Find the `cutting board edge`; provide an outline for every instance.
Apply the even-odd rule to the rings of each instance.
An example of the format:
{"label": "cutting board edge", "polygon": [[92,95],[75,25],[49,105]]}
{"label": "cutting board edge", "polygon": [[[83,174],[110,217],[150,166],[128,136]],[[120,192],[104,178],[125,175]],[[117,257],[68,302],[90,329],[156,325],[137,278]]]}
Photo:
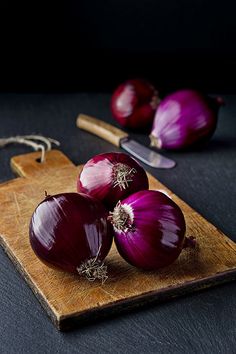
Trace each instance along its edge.
{"label": "cutting board edge", "polygon": [[12,263],[13,267],[18,271],[20,275],[24,280],[26,284],[30,289],[46,312],[48,316],[56,327],[59,328],[58,325],[60,322],[60,317],[56,315],[56,310],[51,308],[50,307],[46,300],[43,296],[41,292],[37,291],[37,289],[34,283],[29,276],[15,256],[14,254],[4,241],[3,237],[0,234],[0,245]]}
{"label": "cutting board edge", "polygon": [[76,327],[81,324],[90,323],[94,320],[101,320],[113,315],[125,313],[127,311],[132,309],[143,308],[146,306],[156,303],[160,303],[178,297],[192,293],[232,281],[236,279],[236,268],[228,270],[224,272],[217,273],[213,276],[209,276],[204,278],[185,282],[183,285],[179,286],[179,284],[156,291],[153,291],[136,296],[111,302],[107,305],[105,305],[88,309],[82,312],[70,313],[67,315],[57,315],[55,308],[54,310],[48,305],[47,301],[37,289],[34,283],[9,248],[5,243],[0,234],[0,244],[7,255],[33,293],[46,312],[49,317],[58,330],[63,331],[69,330]]}
{"label": "cutting board edge", "polygon": [[103,306],[94,308],[78,313],[72,313],[65,316],[60,316],[55,324],[60,331],[66,331],[87,323],[92,323],[93,320],[101,320],[116,314],[122,314],[132,309],[143,308],[152,304],[156,304],[168,301],[173,298],[175,298],[190,294],[198,291],[202,291],[209,288],[227,283],[236,280],[236,266],[235,268],[224,272],[218,273],[214,276],[206,277],[198,280],[188,281],[183,285],[179,286],[179,285],[168,287],[158,291],[153,291],[137,296],[115,301]]}

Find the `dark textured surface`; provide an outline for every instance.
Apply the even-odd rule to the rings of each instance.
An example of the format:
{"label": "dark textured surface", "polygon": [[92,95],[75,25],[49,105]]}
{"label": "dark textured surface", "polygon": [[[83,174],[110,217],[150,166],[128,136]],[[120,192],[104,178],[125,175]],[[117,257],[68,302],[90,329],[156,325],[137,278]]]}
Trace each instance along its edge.
{"label": "dark textured surface", "polygon": [[163,1],[151,0],[79,0],[41,1],[17,0],[1,0],[0,5],[0,90],[16,90],[49,89],[53,90],[78,89],[105,89],[128,77],[139,75],[152,79],[160,87],[169,90],[181,86],[196,86],[202,89],[215,90],[235,90],[236,70],[236,51],[235,40],[236,32],[235,9],[235,0],[227,0],[223,2],[219,0],[167,0]]}
{"label": "dark textured surface", "polygon": [[[91,324],[69,333],[59,333],[53,326],[38,302],[1,249],[0,254],[0,353],[145,353],[235,353],[236,341],[236,284],[226,285],[145,309]],[[236,225],[235,191],[236,169],[236,96],[225,96],[226,105],[221,111],[217,131],[208,146],[201,150],[166,154],[176,160],[178,164],[175,169],[167,171],[148,169],[157,178],[224,232],[232,239],[236,241],[235,229]],[[84,162],[94,154],[117,149],[107,143],[87,133],[79,131],[75,126],[75,118],[80,111],[111,121],[109,110],[109,95],[103,94],[30,95],[16,94],[1,94],[0,99],[0,138],[18,134],[39,133],[53,137],[61,141],[61,149],[77,164]],[[10,146],[0,151],[0,182],[13,178],[9,165],[10,157],[17,154],[28,152],[29,148],[18,146]],[[137,134],[136,139],[148,143],[147,138]]]}

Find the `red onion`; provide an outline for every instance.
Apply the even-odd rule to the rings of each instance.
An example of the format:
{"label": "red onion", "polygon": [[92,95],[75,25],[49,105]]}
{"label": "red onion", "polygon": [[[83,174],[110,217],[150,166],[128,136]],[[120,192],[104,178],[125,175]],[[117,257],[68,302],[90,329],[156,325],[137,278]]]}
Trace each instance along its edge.
{"label": "red onion", "polygon": [[95,156],[86,163],[78,179],[77,186],[78,191],[95,197],[103,202],[109,207],[113,207],[119,200],[124,198],[131,194],[144,189],[148,189],[148,179],[145,171],[139,163],[128,155],[123,153],[110,152],[112,153],[104,153]]}
{"label": "red onion", "polygon": [[65,193],[52,196],[47,196],[36,208],[32,216],[30,224],[30,241],[32,248],[37,256],[48,265],[56,267],[69,272],[77,272],[84,275],[90,280],[97,278],[104,280],[106,279],[106,266],[102,263],[111,248],[112,240],[112,229],[107,220],[107,212],[101,203],[95,199],[89,196],[76,193]]}
{"label": "red onion", "polygon": [[175,261],[184,247],[194,246],[194,240],[185,238],[185,231],[186,229],[184,216],[180,208],[166,195],[158,191],[147,190],[135,193],[117,204],[113,212],[110,212],[109,218],[114,227],[115,237],[115,242],[120,255],[130,264],[142,269],[151,270],[155,270],[168,265]]}
{"label": "red onion", "polygon": [[223,102],[222,98],[213,98],[207,97],[193,90],[182,90],[171,94],[162,100],[158,108],[154,119],[153,126],[150,137],[151,141],[151,146],[167,149],[181,149],[197,143],[205,141],[211,137],[216,129],[218,109]]}
{"label": "red onion", "polygon": [[114,117],[119,123],[121,126],[133,129],[141,129],[145,128],[150,127],[153,121],[155,112],[158,105],[159,101],[158,93],[152,85],[144,80],[136,79],[127,81],[120,85],[115,91],[112,96],[111,103],[111,110]]}

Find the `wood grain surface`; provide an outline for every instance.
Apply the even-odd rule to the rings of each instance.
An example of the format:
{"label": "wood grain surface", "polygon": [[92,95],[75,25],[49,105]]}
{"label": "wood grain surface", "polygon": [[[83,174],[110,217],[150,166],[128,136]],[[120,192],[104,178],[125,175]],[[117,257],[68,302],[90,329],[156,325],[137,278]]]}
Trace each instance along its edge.
{"label": "wood grain surface", "polygon": [[28,237],[28,228],[31,215],[37,205],[44,197],[45,189],[49,194],[76,191],[76,179],[82,166],[75,167],[66,156],[59,151],[54,150],[47,153],[46,162],[42,164],[36,162],[41,153],[34,153],[14,157],[11,162],[12,167],[21,177],[7,182],[0,185],[0,212],[1,216],[0,231],[0,240],[3,247],[25,279],[55,324],[60,329],[66,329],[96,316],[105,316],[112,312],[122,311],[128,308],[152,301],[164,300],[168,298],[235,279],[236,275],[236,244],[233,242],[159,182],[149,175],[150,189],[157,189],[165,191],[180,206],[184,213],[187,225],[187,235],[194,235],[198,243],[197,251],[184,250],[174,264],[157,272],[146,272],[138,270],[131,266],[121,259],[114,246],[107,258],[109,277],[107,281],[102,285],[98,282],[91,283],[77,276],[48,268],[36,257],[30,247]]}
{"label": "wood grain surface", "polygon": [[118,147],[120,147],[120,140],[123,138],[128,137],[128,134],[120,129],[110,124],[98,119],[84,114],[80,114],[77,119],[76,123],[79,128],[98,136]]}

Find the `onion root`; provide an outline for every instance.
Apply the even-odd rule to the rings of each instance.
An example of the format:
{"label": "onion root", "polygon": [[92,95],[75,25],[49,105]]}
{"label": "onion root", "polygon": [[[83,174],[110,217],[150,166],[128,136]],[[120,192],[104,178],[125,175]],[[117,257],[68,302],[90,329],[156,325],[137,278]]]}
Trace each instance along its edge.
{"label": "onion root", "polygon": [[135,173],[138,172],[134,169],[136,168],[131,168],[125,164],[121,163],[117,163],[113,168],[113,187],[119,186],[120,189],[126,189],[128,186],[133,180],[132,178]]}

